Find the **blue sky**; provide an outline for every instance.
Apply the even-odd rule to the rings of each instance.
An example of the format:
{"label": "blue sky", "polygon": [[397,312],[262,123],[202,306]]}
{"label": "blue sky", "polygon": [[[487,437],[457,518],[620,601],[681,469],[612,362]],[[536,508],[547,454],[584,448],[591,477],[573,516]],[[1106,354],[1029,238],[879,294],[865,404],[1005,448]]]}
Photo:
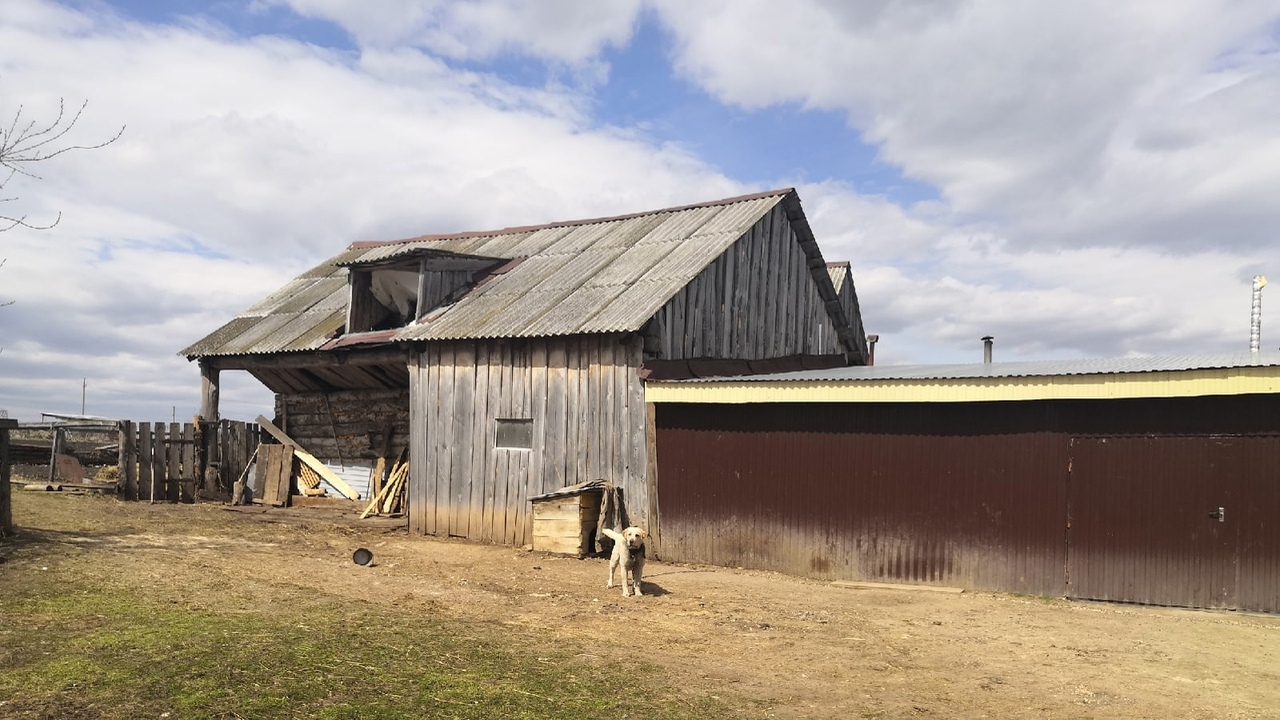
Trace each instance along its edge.
{"label": "blue sky", "polygon": [[[628,213],[795,185],[827,260],[850,260],[868,331],[881,335],[878,363],[956,362],[981,359],[980,336],[995,335],[998,361],[1246,350],[1251,276],[1276,271],[1280,217],[1280,45],[1275,2],[1184,0],[1143,3],[1003,3],[992,0],[732,0],[617,0],[611,3],[397,0],[371,5],[343,0],[269,0],[134,2],[6,0],[0,19],[0,118],[52,116],[59,100],[90,103],[73,136],[89,144],[128,126],[121,140],[102,150],[64,155],[41,169],[42,180],[16,177],[5,186],[6,210],[62,220],[54,230],[0,233],[0,301],[17,301],[0,312],[0,408],[19,418],[79,410],[81,382],[88,382],[88,412],[139,419],[191,415],[199,399],[196,369],[174,353],[348,242]],[[222,398],[228,415],[250,418],[269,407],[270,397],[250,378],[232,375]]]}

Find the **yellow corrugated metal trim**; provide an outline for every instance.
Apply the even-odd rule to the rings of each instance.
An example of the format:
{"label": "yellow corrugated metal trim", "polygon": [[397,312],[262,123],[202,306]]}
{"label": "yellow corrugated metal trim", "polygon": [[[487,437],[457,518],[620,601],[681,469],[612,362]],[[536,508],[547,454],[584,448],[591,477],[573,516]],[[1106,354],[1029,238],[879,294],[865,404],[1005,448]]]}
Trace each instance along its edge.
{"label": "yellow corrugated metal trim", "polygon": [[1110,399],[1280,393],[1280,367],[1240,367],[1225,369],[1205,369],[1157,372],[1021,377],[936,379],[904,379],[776,382],[771,381],[647,382],[645,388],[646,402],[717,403],[843,402],[963,402],[1062,399]]}

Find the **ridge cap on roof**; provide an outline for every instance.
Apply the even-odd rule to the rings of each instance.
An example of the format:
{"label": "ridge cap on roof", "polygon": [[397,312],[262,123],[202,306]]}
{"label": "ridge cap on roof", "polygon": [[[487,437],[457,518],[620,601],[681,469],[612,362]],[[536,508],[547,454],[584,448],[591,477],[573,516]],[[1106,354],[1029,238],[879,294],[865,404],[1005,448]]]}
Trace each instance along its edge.
{"label": "ridge cap on roof", "polygon": [[493,230],[426,235],[391,241],[355,241],[348,246],[347,250],[364,249],[427,241],[457,240],[488,237],[557,228],[615,222],[664,213],[673,213],[702,208],[734,204],[774,196],[783,197],[796,192],[795,188],[787,187],[716,200],[613,216],[551,222],[543,224],[511,227]]}

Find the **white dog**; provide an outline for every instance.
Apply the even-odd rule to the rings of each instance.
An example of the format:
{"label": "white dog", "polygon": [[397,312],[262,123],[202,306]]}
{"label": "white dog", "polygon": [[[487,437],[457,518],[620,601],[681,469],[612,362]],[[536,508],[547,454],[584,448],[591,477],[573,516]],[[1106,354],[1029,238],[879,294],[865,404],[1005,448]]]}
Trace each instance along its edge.
{"label": "white dog", "polygon": [[[637,596],[642,595],[642,578],[645,561],[645,546],[646,532],[632,525],[621,532],[606,528],[602,529],[605,535],[613,540],[614,544],[609,564],[608,588],[614,587],[614,574],[620,565],[622,568],[622,588],[624,597],[630,596],[632,587]],[[628,571],[631,578],[631,584],[628,584]]]}

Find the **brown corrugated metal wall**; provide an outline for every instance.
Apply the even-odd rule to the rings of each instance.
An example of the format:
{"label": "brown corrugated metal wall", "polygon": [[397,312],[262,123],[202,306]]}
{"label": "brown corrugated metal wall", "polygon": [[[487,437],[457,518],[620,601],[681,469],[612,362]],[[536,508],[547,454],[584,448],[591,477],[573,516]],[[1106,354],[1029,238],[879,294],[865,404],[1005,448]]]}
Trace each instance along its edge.
{"label": "brown corrugated metal wall", "polygon": [[[1280,610],[1280,446],[1274,436],[1280,422],[1274,397],[964,404],[759,404],[760,405],[657,405],[658,476],[663,559],[771,569],[823,578],[900,581],[1165,604]],[[1212,476],[1231,479],[1232,500],[1213,499],[1227,480],[1205,480],[1207,471],[1197,463],[1214,462]],[[1227,522],[1206,526],[1209,510],[1229,502]],[[1231,533],[1228,550],[1205,532]],[[1144,436],[1200,435],[1142,442]],[[1073,523],[1067,526],[1070,491]]]}
{"label": "brown corrugated metal wall", "polygon": [[1013,404],[1002,414],[980,414],[967,407],[814,405],[729,406],[697,405],[658,407],[658,450],[662,551],[665,558],[774,569],[820,577],[929,582],[1034,593],[1063,593],[1066,449],[1053,435],[1042,430],[1044,407]]}
{"label": "brown corrugated metal wall", "polygon": [[1082,438],[1072,439],[1072,469],[1069,493],[1069,597],[1202,607],[1280,609],[1277,591],[1280,551],[1276,527],[1280,520],[1276,486],[1280,476],[1280,436],[1165,436]]}

